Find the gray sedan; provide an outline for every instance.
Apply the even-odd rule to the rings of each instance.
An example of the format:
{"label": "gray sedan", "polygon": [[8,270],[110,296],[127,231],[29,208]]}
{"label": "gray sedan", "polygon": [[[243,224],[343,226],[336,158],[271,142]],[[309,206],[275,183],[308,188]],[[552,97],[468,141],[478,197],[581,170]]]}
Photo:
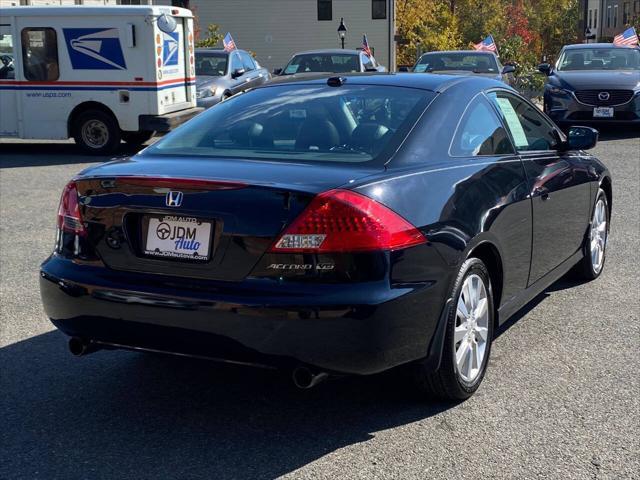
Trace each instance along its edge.
{"label": "gray sedan", "polygon": [[372,71],[385,72],[386,68],[378,63],[373,56],[368,56],[363,52],[358,50],[338,49],[331,49],[327,50],[315,50],[296,53],[288,63],[284,69],[274,69],[274,75],[289,75],[309,73],[348,73]]}
{"label": "gray sedan", "polygon": [[231,52],[227,52],[221,49],[196,49],[195,55],[197,99],[197,106],[208,108],[237,93],[263,84],[271,78],[269,72],[264,68],[247,52],[243,50],[235,50]]}
{"label": "gray sedan", "polygon": [[515,68],[511,65],[503,66],[495,53],[471,50],[467,51],[449,51],[431,52],[423,54],[418,60],[412,70],[417,73],[439,73],[463,75],[476,75],[490,78],[510,84],[509,74],[515,73]]}

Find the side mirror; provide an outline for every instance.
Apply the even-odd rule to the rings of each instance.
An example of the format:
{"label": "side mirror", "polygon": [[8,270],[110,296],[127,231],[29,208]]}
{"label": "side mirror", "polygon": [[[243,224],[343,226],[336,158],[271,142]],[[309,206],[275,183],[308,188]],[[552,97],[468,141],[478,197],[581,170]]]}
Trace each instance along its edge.
{"label": "side mirror", "polygon": [[512,73],[514,73],[516,69],[515,70],[515,66],[511,65],[506,65],[503,67],[502,74],[504,75]]}
{"label": "side mirror", "polygon": [[538,71],[548,76],[551,74],[552,68],[550,64],[546,63],[543,63],[538,66]]}
{"label": "side mirror", "polygon": [[276,75],[281,75],[283,71],[283,69],[281,68],[277,68],[273,69],[273,74]]}
{"label": "side mirror", "polygon": [[405,66],[400,66],[398,69],[399,72],[410,72],[409,67]]}
{"label": "side mirror", "polygon": [[566,146],[568,150],[588,150],[594,148],[598,142],[599,134],[598,130],[588,127],[577,126],[575,127],[570,127],[568,132]]}
{"label": "side mirror", "polygon": [[235,79],[245,74],[246,72],[247,71],[243,68],[239,68],[234,71],[233,71],[231,76]]}

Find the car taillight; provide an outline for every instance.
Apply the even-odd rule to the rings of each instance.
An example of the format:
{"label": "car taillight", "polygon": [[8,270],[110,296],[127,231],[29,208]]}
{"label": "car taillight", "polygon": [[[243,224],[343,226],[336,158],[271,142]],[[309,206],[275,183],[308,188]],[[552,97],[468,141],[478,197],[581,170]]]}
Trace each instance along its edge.
{"label": "car taillight", "polygon": [[401,249],[424,243],[428,240],[418,229],[392,210],[370,198],[352,191],[337,189],[318,194],[300,215],[284,231],[269,250],[274,253],[311,253],[348,252]]}
{"label": "car taillight", "polygon": [[65,232],[72,233],[83,236],[86,235],[86,230],[82,222],[79,205],[77,188],[75,182],[72,181],[67,184],[64,189],[61,198],[59,207],[57,220],[58,228]]}

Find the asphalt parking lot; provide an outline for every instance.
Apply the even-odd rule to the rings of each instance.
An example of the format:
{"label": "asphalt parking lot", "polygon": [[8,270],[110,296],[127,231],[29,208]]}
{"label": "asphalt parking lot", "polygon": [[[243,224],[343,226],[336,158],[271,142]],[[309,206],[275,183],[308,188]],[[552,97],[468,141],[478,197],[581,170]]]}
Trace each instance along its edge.
{"label": "asphalt parking lot", "polygon": [[410,396],[396,379],[386,375],[367,378],[345,378],[328,382],[311,391],[295,391],[285,375],[238,367],[223,367],[207,362],[125,352],[100,352],[76,359],[67,352],[65,336],[52,329],[41,308],[38,287],[38,266],[53,246],[56,208],[62,187],[72,175],[98,159],[79,155],[71,143],[0,142],[0,419],[0,479],[109,479],[132,478],[229,479],[312,478],[485,479],[494,478],[623,479],[640,478],[640,296],[638,268],[640,259],[640,139],[635,131],[606,131],[595,153],[609,166],[614,178],[613,224],[605,272],[597,282],[581,284],[561,279],[498,332],[487,377],[477,394],[465,403],[454,405],[420,401]]}

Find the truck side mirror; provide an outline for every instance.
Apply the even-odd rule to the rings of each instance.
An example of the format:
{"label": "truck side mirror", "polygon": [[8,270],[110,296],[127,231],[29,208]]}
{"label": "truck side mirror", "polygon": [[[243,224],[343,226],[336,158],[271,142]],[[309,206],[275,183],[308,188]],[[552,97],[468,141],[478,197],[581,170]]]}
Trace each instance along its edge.
{"label": "truck side mirror", "polygon": [[283,69],[281,68],[276,68],[273,70],[273,74],[276,75],[281,75],[283,71]]}
{"label": "truck side mirror", "polygon": [[514,73],[516,69],[515,70],[515,66],[511,65],[505,65],[502,70],[502,74],[504,75],[512,73]]}

